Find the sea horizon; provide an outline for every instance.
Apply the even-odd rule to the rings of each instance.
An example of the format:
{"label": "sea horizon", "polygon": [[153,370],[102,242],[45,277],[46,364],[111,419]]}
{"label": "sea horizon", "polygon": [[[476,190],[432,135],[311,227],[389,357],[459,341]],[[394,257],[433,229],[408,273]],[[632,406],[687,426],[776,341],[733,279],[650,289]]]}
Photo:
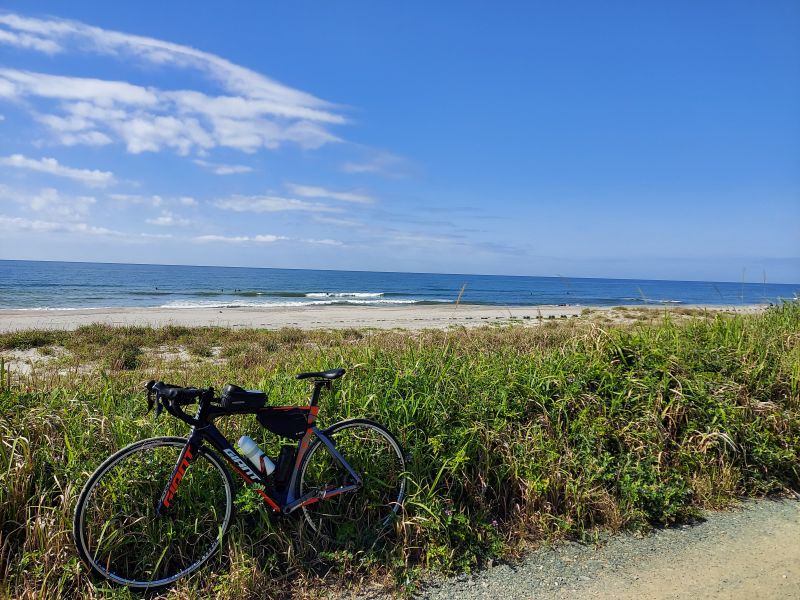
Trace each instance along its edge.
{"label": "sea horizon", "polygon": [[[533,275],[490,273],[472,273],[425,271],[402,271],[355,269],[331,269],[321,268],[309,269],[297,267],[273,267],[237,265],[218,265],[200,264],[128,262],[118,261],[75,261],[44,259],[0,259],[0,263],[37,263],[91,265],[117,265],[140,266],[173,267],[191,267],[204,268],[302,271],[357,273],[405,274],[418,275],[472,276],[489,277],[512,277],[554,279],[574,279],[597,280],[630,281],[641,281],[691,283],[717,283],[741,285],[742,281],[691,279],[642,278],[622,277],[595,277],[564,275]],[[776,285],[800,286],[799,282],[772,282]],[[762,282],[752,281],[744,281],[745,284],[762,285]]]}
{"label": "sea horizon", "polygon": [[767,304],[798,298],[800,284],[759,282],[741,282],[553,276],[499,275],[455,273],[368,271],[228,266],[52,261],[0,260],[0,310],[57,310],[91,308],[186,308],[290,307],[338,305],[378,306],[382,305],[465,304],[508,306],[565,305],[585,306],[697,304],[707,305]]}

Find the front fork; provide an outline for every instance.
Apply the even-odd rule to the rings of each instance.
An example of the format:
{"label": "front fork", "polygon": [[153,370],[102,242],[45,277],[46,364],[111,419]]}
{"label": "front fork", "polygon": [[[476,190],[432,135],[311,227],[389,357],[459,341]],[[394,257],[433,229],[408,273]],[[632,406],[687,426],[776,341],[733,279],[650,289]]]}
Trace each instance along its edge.
{"label": "front fork", "polygon": [[156,515],[160,516],[166,513],[171,507],[179,485],[184,476],[187,469],[200,452],[201,439],[195,433],[194,428],[186,444],[183,448],[179,456],[170,478],[161,495],[156,508]]}

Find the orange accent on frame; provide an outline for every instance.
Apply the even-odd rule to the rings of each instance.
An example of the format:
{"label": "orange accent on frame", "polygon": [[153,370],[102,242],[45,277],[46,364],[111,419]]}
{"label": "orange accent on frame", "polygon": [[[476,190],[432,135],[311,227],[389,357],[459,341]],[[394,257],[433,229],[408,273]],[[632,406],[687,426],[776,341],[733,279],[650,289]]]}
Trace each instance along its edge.
{"label": "orange accent on frame", "polygon": [[163,501],[163,505],[168,508],[172,499],[177,491],[178,486],[185,475],[185,472],[189,465],[190,460],[194,457],[188,445],[185,450],[183,458],[175,474]]}
{"label": "orange accent on frame", "polygon": [[271,497],[262,490],[256,490],[263,498],[268,505],[276,512],[281,512],[280,508],[274,501]]}
{"label": "orange accent on frame", "polygon": [[[281,512],[279,505],[267,494],[263,490],[257,489],[255,491],[262,496],[265,501],[273,510],[277,512]],[[242,470],[238,466],[233,465],[234,468],[247,483],[253,483],[253,480]]]}

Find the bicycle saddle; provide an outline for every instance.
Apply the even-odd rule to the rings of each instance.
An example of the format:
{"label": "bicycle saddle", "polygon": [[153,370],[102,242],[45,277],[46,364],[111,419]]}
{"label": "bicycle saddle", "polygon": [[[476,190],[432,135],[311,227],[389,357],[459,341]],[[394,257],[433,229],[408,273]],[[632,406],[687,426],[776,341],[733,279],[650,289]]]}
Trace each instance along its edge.
{"label": "bicycle saddle", "polygon": [[342,368],[338,368],[322,372],[307,372],[296,375],[296,379],[301,380],[310,378],[330,380],[338,379],[344,375],[346,371]]}

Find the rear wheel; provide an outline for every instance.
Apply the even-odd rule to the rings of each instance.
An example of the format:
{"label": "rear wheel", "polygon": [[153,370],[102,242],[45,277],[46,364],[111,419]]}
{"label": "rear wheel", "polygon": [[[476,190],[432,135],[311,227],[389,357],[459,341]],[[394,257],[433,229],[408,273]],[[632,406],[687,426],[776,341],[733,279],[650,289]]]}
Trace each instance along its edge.
{"label": "rear wheel", "polygon": [[[358,419],[338,423],[322,432],[334,443],[337,450],[362,479],[362,487],[302,507],[306,522],[317,535],[338,545],[360,547],[369,547],[391,533],[400,512],[405,494],[405,457],[399,443],[383,426],[368,420]],[[297,497],[319,490],[326,490],[353,483],[352,477],[320,440],[316,439],[303,459],[298,479]]]}
{"label": "rear wheel", "polygon": [[74,519],[74,536],[81,558],[96,573],[116,583],[136,588],[152,588],[169,584],[201,567],[218,549],[231,520],[233,495],[231,477],[221,460],[207,448],[201,448],[188,466],[166,513],[156,514],[157,507],[187,440],[182,438],[154,438],[141,441],[124,448],[105,461],[88,480],[79,498]]}

